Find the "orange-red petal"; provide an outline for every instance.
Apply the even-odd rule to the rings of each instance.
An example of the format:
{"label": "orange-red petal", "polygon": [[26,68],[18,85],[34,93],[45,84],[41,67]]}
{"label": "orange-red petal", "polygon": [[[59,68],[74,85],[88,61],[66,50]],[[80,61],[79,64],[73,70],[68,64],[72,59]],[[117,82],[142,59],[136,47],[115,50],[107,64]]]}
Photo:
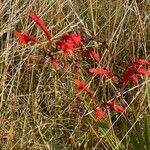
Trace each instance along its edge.
{"label": "orange-red petal", "polygon": [[102,74],[106,76],[107,76],[107,77],[112,79],[113,78],[113,74],[109,71],[107,69],[103,69],[98,67],[96,68],[90,68],[89,71],[90,73],[97,74]]}
{"label": "orange-red petal", "polygon": [[112,109],[119,112],[123,112],[125,109],[122,105],[116,104],[112,102],[105,102],[101,104],[103,105],[101,106],[108,106]]}
{"label": "orange-red petal", "polygon": [[103,118],[104,116],[104,111],[103,111],[98,107],[94,106],[93,108],[95,116],[95,117],[97,120]]}
{"label": "orange-red petal", "polygon": [[29,11],[31,12],[27,12],[29,13],[27,14],[29,18],[33,20],[35,22],[36,22],[37,25],[42,29],[45,34],[45,35],[50,43],[51,45],[52,43],[51,37],[48,30],[43,22],[40,17],[33,12]]}
{"label": "orange-red petal", "polygon": [[88,56],[89,55],[94,59],[97,61],[101,60],[100,59],[100,57],[98,53],[96,53],[93,49],[90,49],[86,50],[86,51],[82,53],[82,57],[84,58]]}

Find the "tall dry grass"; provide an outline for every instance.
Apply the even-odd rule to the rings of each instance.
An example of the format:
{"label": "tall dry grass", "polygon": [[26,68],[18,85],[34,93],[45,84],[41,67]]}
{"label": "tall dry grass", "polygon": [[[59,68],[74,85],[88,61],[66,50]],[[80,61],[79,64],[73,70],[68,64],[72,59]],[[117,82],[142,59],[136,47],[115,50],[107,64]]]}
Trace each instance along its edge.
{"label": "tall dry grass", "polygon": [[[118,113],[106,110],[107,117],[95,123],[95,121],[91,107],[87,105],[88,97],[83,95],[85,102],[81,103],[75,100],[76,91],[73,82],[74,74],[69,67],[65,74],[61,74],[61,68],[56,71],[52,70],[49,61],[44,61],[42,67],[38,68],[28,66],[23,58],[25,54],[43,55],[43,51],[38,44],[29,44],[22,49],[12,33],[12,29],[16,28],[20,31],[29,31],[29,33],[35,35],[44,42],[47,43],[42,31],[33,23],[27,18],[26,13],[31,10],[35,12],[41,17],[48,28],[53,40],[59,39],[65,32],[74,31],[78,28],[81,30],[84,38],[95,36],[100,39],[105,40],[108,45],[109,53],[105,52],[103,45],[96,42],[87,42],[84,47],[92,47],[98,51],[102,58],[98,65],[101,65],[115,74],[119,76],[128,62],[137,58],[142,58],[149,59],[150,46],[149,17],[149,0],[110,0],[106,1],[94,0],[45,0],[41,1],[37,0],[1,0],[0,3],[0,99],[0,149],[5,150],[16,149],[52,149],[56,150],[65,149],[105,150],[112,149],[130,149],[139,150],[150,149],[149,132],[150,112],[150,88],[149,77],[142,76],[139,85],[131,84],[126,85],[123,95],[127,105],[126,109],[127,117],[122,113]],[[94,92],[96,103],[98,104],[103,101],[110,100],[115,90],[116,85],[104,76],[92,77],[86,72],[85,68],[90,65],[94,65],[90,61],[82,65],[78,77],[84,80]],[[116,98],[116,102],[120,101]]]}

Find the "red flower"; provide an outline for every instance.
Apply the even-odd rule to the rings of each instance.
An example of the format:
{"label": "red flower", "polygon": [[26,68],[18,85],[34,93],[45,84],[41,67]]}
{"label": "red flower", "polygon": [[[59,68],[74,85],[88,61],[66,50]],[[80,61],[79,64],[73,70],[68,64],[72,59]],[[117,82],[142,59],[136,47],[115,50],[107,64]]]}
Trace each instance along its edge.
{"label": "red flower", "polygon": [[76,45],[81,45],[82,44],[82,40],[80,31],[77,31],[77,32],[73,34],[69,33],[65,34],[62,38],[62,40],[66,41],[70,41],[74,43]]}
{"label": "red flower", "polygon": [[84,82],[78,79],[75,79],[74,82],[78,90],[85,90],[87,86],[86,85]]}
{"label": "red flower", "polygon": [[129,76],[124,76],[123,79],[123,83],[128,82],[126,81],[131,81],[135,83],[138,83],[138,76],[136,75],[131,75],[133,76],[127,75]]}
{"label": "red flower", "polygon": [[124,74],[123,75],[123,76],[127,76],[130,75],[130,76],[135,74],[139,74],[150,75],[150,71],[148,69],[148,71],[142,68],[139,68],[139,69],[125,70]]}
{"label": "red flower", "polygon": [[116,111],[122,112],[126,109],[121,105],[119,105],[112,102],[105,102],[101,104],[103,105],[101,106],[108,106],[112,109]]}
{"label": "red flower", "polygon": [[95,116],[97,120],[103,118],[104,116],[104,112],[98,107],[94,106],[93,108],[95,115]]}
{"label": "red flower", "polygon": [[76,50],[74,49],[76,49],[78,45],[81,45],[81,35],[79,31],[78,30],[75,34],[71,34],[70,32],[70,34],[68,33],[64,35],[63,36],[59,41],[57,41],[56,45],[56,49],[58,50],[62,50],[65,56],[66,55],[67,55],[72,52]]}
{"label": "red flower", "polygon": [[122,81],[120,82],[125,83],[128,81],[132,81],[137,83],[138,81],[138,76],[136,75],[141,74],[146,75],[150,75],[150,71],[148,69],[148,71],[142,68],[138,68],[140,69],[131,69],[125,70],[122,77]]}
{"label": "red flower", "polygon": [[30,35],[29,37],[28,32],[21,33],[14,29],[14,33],[15,35],[18,39],[21,45],[21,47],[24,47],[24,43],[25,44],[31,41],[34,42],[41,43],[35,38],[37,37],[31,36]]}
{"label": "red flower", "polygon": [[83,57],[87,57],[87,55],[89,55],[94,59],[97,61],[101,60],[100,59],[99,54],[97,54],[93,49],[90,49],[86,50],[86,51],[82,53],[82,57],[85,58]]}
{"label": "red flower", "polygon": [[146,65],[150,65],[150,61],[149,60],[141,59],[137,59],[131,62],[127,65],[127,68],[131,66],[135,66]]}
{"label": "red flower", "polygon": [[102,74],[106,76],[107,76],[107,77],[112,79],[113,77],[112,73],[106,69],[103,69],[98,67],[96,68],[90,68],[89,71],[90,73],[97,74]]}
{"label": "red flower", "polygon": [[30,18],[35,22],[36,22],[37,25],[42,29],[45,34],[47,38],[50,43],[51,44],[52,44],[51,37],[48,31],[48,30],[41,19],[40,18],[40,17],[33,12],[28,12],[28,17]]}
{"label": "red flower", "polygon": [[78,79],[76,79],[75,78],[74,83],[76,86],[78,90],[82,90],[86,92],[87,92],[87,93],[93,101],[94,99],[94,97],[92,92],[91,91],[84,82]]}
{"label": "red flower", "polygon": [[123,73],[121,81],[120,80],[121,85],[122,85],[128,81],[132,81],[133,82],[138,83],[138,74],[149,75],[150,75],[150,71],[148,71],[142,68],[137,68],[133,69],[129,68],[133,66],[134,67],[138,66],[137,67],[141,65],[150,65],[150,61],[149,60],[141,59],[137,59],[135,60],[130,62],[127,66],[124,72]]}
{"label": "red flower", "polygon": [[62,50],[65,56],[74,51],[75,49],[74,44],[72,42],[66,41],[68,42],[61,40],[59,40],[56,45],[56,49],[61,50]]}

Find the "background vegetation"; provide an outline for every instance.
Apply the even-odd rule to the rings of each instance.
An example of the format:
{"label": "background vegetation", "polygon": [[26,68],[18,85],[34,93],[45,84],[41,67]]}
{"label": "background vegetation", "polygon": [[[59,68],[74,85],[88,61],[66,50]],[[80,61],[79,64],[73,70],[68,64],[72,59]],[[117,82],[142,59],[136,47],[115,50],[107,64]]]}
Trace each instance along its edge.
{"label": "background vegetation", "polygon": [[[50,63],[47,59],[40,68],[37,67],[24,61],[24,55],[29,54],[42,55],[43,51],[38,44],[28,44],[22,49],[12,33],[12,29],[15,28],[22,32],[27,30],[31,34],[36,36],[44,42],[47,43],[42,31],[32,22],[27,17],[27,12],[31,10],[40,16],[48,28],[53,40],[59,39],[64,33],[78,29],[82,32],[83,38],[95,37],[107,43],[109,52],[105,51],[105,47],[101,44],[97,42],[87,42],[84,47],[93,47],[100,55],[102,59],[98,64],[108,69],[116,76],[120,76],[122,71],[129,61],[139,58],[149,59],[150,49],[150,35],[149,37],[150,17],[149,0],[51,0],[1,0],[0,3],[0,149],[5,150],[14,149],[34,149],[38,150],[47,149],[62,150],[73,149],[78,149],[106,150],[113,149],[150,150],[150,85],[148,76],[141,76],[139,84],[128,83],[123,92],[123,95],[127,105],[126,110],[126,114],[117,112],[110,110],[105,110],[107,117],[96,121],[91,108],[86,104],[89,100],[86,94],[83,94],[84,101],[83,103],[75,99],[76,91],[73,82],[74,76],[83,79],[94,92],[95,98],[97,105],[103,101],[111,100],[116,85],[112,83],[109,79],[103,76],[99,76],[93,77],[85,71],[86,66],[91,66],[95,65],[91,59],[82,65],[80,72],[76,74],[72,72],[71,68],[66,69],[68,70],[63,75],[60,67],[55,72],[51,67]],[[120,102],[116,97],[115,102]]]}

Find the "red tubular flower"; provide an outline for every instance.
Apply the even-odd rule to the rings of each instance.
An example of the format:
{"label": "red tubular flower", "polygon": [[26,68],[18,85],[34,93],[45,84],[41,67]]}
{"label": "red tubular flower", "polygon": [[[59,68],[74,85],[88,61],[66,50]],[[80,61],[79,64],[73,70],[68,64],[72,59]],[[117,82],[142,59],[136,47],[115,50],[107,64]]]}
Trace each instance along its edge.
{"label": "red tubular flower", "polygon": [[52,44],[51,37],[48,31],[48,30],[41,19],[40,18],[40,17],[33,12],[29,11],[31,12],[27,12],[29,13],[27,14],[29,18],[33,20],[35,22],[36,22],[37,25],[42,29],[45,34],[47,38],[50,43],[51,44]]}
{"label": "red tubular flower", "polygon": [[86,51],[82,53],[82,56],[83,58],[88,56],[89,55],[94,59],[97,61],[101,60],[100,59],[99,54],[97,54],[93,49],[90,49],[86,50]]}
{"label": "red tubular flower", "polygon": [[[121,85],[122,85],[128,81],[131,81],[135,83],[138,83],[138,76],[136,75],[141,74],[146,75],[150,75],[150,71],[148,71],[142,68],[137,68],[138,66],[143,65],[150,65],[150,61],[145,59],[137,59],[133,61],[132,61],[129,63],[128,63],[127,67],[126,67],[124,72],[123,73],[121,81],[120,80]],[[131,69],[130,67],[136,67],[135,69]]]}
{"label": "red tubular flower", "polygon": [[149,60],[141,59],[137,59],[131,62],[127,65],[127,68],[131,66],[135,66],[146,65],[150,65],[150,61]]}
{"label": "red tubular flower", "polygon": [[104,112],[98,107],[94,106],[93,109],[95,114],[95,118],[98,120],[104,117]]}
{"label": "red tubular flower", "polygon": [[87,86],[86,85],[84,82],[78,79],[75,79],[74,82],[78,90],[85,90]]}
{"label": "red tubular flower", "polygon": [[97,75],[98,74],[102,74],[106,76],[111,79],[113,78],[113,76],[111,72],[106,69],[103,69],[98,67],[96,68],[91,68],[90,67],[89,72]]}
{"label": "red tubular flower", "polygon": [[76,86],[78,90],[82,90],[86,92],[87,92],[87,93],[93,101],[94,99],[94,97],[92,92],[91,91],[83,81],[78,79],[76,79],[75,78],[74,83]]}
{"label": "red tubular flower", "polygon": [[20,41],[21,47],[24,47],[25,44],[31,41],[34,42],[41,43],[35,38],[37,37],[31,36],[30,35],[29,37],[28,32],[21,33],[14,29],[14,34],[18,39],[19,43]]}
{"label": "red tubular flower", "polygon": [[137,83],[138,81],[138,76],[136,75],[141,74],[146,75],[150,75],[150,70],[146,70],[142,68],[138,68],[140,69],[129,69],[125,70],[122,77],[122,81],[120,82],[125,83],[128,81],[132,81]]}
{"label": "red tubular flower", "polygon": [[131,75],[127,76],[124,76],[123,80],[123,84],[124,83],[128,81],[131,81],[137,84],[138,82],[138,76],[136,75],[129,76]]}
{"label": "red tubular flower", "polygon": [[148,70],[148,71],[142,68],[139,68],[139,69],[125,70],[124,74],[122,75],[125,76],[129,76],[127,75],[131,76],[135,74],[139,74],[150,75],[150,70]]}
{"label": "red tubular flower", "polygon": [[63,52],[65,56],[74,51],[75,51],[78,45],[81,45],[81,35],[79,31],[78,31],[74,34],[68,33],[64,35],[63,36],[60,40],[57,41],[56,45],[56,49],[62,51],[63,51]]}
{"label": "red tubular flower", "polygon": [[75,45],[81,45],[82,44],[82,40],[80,31],[77,31],[77,32],[73,34],[69,33],[65,34],[62,38],[62,40],[69,41],[73,42]]}
{"label": "red tubular flower", "polygon": [[101,104],[103,105],[101,106],[108,106],[112,109],[119,112],[122,112],[126,109],[121,105],[119,105],[112,102],[105,102]]}
{"label": "red tubular flower", "polygon": [[56,49],[61,50],[62,50],[65,56],[74,51],[75,49],[74,44],[72,42],[66,41],[68,42],[61,40],[59,40],[56,45]]}

